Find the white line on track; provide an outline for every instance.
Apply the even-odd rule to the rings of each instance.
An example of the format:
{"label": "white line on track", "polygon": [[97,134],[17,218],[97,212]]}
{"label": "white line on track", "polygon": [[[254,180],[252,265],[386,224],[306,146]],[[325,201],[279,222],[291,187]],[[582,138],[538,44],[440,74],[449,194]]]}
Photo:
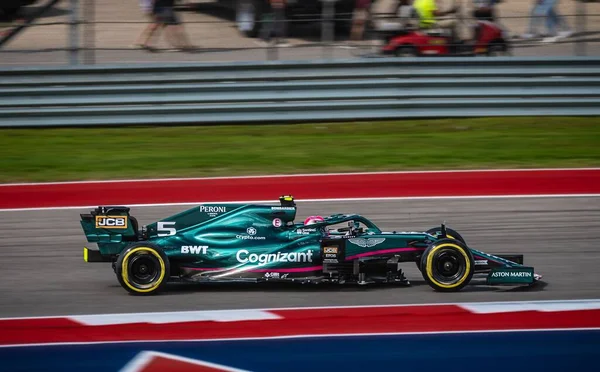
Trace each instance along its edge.
{"label": "white line on track", "polygon": [[[593,193],[591,194],[536,194],[514,195],[491,195],[469,196],[428,196],[394,197],[378,197],[356,198],[335,198],[313,199],[295,199],[296,202],[312,203],[315,202],[346,202],[369,201],[392,201],[415,200],[467,200],[490,199],[511,199],[534,198],[563,198],[586,197],[600,197],[600,193]],[[191,202],[169,203],[135,204],[127,204],[128,207],[152,207],[175,206],[185,206],[209,203],[228,204],[253,204],[276,203],[276,200],[251,200],[249,201],[201,201]],[[54,210],[70,210],[95,208],[99,205],[89,205],[87,206],[46,207],[22,208],[12,208],[0,209],[0,212],[29,211]]]}
{"label": "white line on track", "polygon": [[[88,326],[130,324],[138,323],[161,324],[192,322],[204,322],[208,321],[219,322],[258,321],[281,319],[281,316],[269,311],[259,310],[208,310],[180,312],[148,313],[136,313],[113,315],[115,314],[82,315],[70,316],[69,319]],[[494,308],[484,308],[489,310],[490,312]],[[517,303],[516,307],[520,306]]]}
{"label": "white line on track", "polygon": [[470,169],[448,170],[432,170],[410,171],[390,171],[368,172],[332,173],[296,174],[255,175],[237,176],[224,176],[208,177],[186,178],[167,178],[145,179],[103,180],[71,181],[30,183],[12,183],[0,184],[0,187],[21,186],[52,185],[83,184],[108,183],[125,183],[148,182],[181,181],[209,180],[230,179],[234,180],[239,179],[247,179],[282,178],[342,176],[376,175],[395,174],[426,174],[449,173],[507,172],[533,172],[556,171],[593,171],[600,170],[600,167],[596,168],[542,168],[520,169]]}
{"label": "white line on track", "polygon": [[[235,311],[282,311],[338,309],[352,309],[375,308],[383,307],[390,308],[421,307],[451,306],[466,307],[475,307],[479,305],[511,306],[520,304],[521,305],[541,307],[546,306],[551,308],[555,305],[574,305],[579,304],[581,310],[590,309],[596,309],[600,307],[600,298],[596,299],[553,300],[515,301],[470,302],[455,302],[425,303],[370,305],[354,305],[293,307],[273,308],[230,309],[225,309],[205,310],[208,312],[213,312],[222,310]],[[16,317],[0,318],[0,321],[15,320],[47,319],[68,318],[86,316],[94,316],[95,314],[81,314],[77,315],[40,316],[26,317]],[[158,316],[168,314],[190,314],[197,313],[197,310],[190,311],[168,312],[155,312],[139,313],[137,314],[149,315],[153,314]],[[129,316],[137,313],[115,313],[114,314],[96,314],[101,316]]]}
{"label": "white line on track", "polygon": [[371,337],[375,336],[380,337],[391,336],[429,335],[444,334],[470,334],[493,333],[528,332],[549,332],[600,331],[600,327],[582,327],[580,328],[553,328],[531,329],[512,329],[490,330],[443,331],[411,332],[368,333],[330,334],[313,334],[291,335],[278,336],[256,337],[230,338],[202,339],[161,340],[137,340],[115,341],[72,342],[41,343],[23,344],[0,345],[0,348],[25,347],[85,345],[112,344],[149,343],[176,343],[209,342],[242,341],[269,340],[281,340],[290,339],[313,338],[350,337]]}

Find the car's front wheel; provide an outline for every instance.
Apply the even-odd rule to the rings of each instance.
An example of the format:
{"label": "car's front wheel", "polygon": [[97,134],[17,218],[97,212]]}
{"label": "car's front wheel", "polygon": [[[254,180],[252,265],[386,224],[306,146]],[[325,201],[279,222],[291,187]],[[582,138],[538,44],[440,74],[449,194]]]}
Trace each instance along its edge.
{"label": "car's front wheel", "polygon": [[116,275],[121,286],[131,293],[138,295],[149,295],[154,294],[161,290],[169,278],[170,269],[168,257],[161,248],[149,243],[142,242],[133,244],[124,250],[120,255],[116,263]]}
{"label": "car's front wheel", "polygon": [[[465,240],[457,231],[450,228],[446,228],[446,238],[454,239],[459,241],[464,244],[466,244]],[[441,237],[442,231],[441,225],[430,229],[426,231],[426,233],[434,236],[438,239],[442,238]],[[419,271],[421,271],[421,260],[419,257],[416,262],[416,265]]]}
{"label": "car's front wheel", "polygon": [[434,243],[425,250],[421,259],[421,269],[423,277],[428,284],[437,291],[446,292],[455,292],[460,290],[469,283],[473,276],[474,272],[474,260],[471,252],[466,245],[459,241],[454,239],[442,239]]}

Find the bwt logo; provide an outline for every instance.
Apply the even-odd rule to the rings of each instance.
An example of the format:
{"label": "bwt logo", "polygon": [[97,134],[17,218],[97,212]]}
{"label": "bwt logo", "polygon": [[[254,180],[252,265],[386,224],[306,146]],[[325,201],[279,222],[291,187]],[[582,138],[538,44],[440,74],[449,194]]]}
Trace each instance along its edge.
{"label": "bwt logo", "polygon": [[96,224],[96,228],[102,228],[123,229],[127,229],[127,216],[96,216],[95,220]]}
{"label": "bwt logo", "polygon": [[206,254],[207,252],[208,246],[181,246],[181,253],[184,254],[201,254],[199,253]]}

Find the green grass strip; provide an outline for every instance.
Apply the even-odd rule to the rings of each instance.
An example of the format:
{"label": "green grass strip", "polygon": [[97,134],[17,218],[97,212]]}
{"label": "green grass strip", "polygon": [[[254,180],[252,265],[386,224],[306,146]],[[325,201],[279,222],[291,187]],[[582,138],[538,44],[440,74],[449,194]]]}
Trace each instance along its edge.
{"label": "green grass strip", "polygon": [[252,125],[201,127],[146,127],[55,129],[0,129],[0,182],[209,176],[231,175],[423,169],[565,167],[600,166],[600,118],[558,117],[412,120],[377,122],[301,124],[297,125]]}

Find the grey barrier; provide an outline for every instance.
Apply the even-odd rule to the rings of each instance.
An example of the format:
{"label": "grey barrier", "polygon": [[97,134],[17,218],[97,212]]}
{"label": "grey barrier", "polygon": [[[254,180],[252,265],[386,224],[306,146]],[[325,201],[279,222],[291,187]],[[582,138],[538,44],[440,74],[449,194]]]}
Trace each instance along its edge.
{"label": "grey barrier", "polygon": [[136,66],[85,66],[0,69],[0,127],[41,127],[109,125],[155,125],[286,122],[443,117],[550,115],[600,115],[600,57],[558,57],[554,58],[470,58],[385,59],[334,61],[196,64],[154,65]]}

